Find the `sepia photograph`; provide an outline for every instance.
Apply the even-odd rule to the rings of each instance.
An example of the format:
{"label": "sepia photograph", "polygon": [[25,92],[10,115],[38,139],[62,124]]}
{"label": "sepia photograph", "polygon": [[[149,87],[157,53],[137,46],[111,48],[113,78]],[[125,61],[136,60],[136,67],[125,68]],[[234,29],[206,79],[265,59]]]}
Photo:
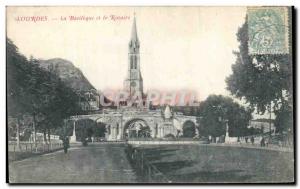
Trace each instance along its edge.
{"label": "sepia photograph", "polygon": [[295,59],[294,8],[289,6],[6,6],[6,131],[7,169],[6,182],[10,184],[223,184],[295,184],[295,95]]}

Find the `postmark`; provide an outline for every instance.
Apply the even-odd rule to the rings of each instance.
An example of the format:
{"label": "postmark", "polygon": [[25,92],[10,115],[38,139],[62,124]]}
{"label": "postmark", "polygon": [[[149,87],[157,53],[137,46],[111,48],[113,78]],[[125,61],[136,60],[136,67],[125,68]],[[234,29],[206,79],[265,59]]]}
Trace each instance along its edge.
{"label": "postmark", "polygon": [[248,28],[248,47],[249,51],[248,51],[250,55],[265,54],[289,54],[289,35],[288,8],[286,7],[247,7],[248,22],[247,20]]}

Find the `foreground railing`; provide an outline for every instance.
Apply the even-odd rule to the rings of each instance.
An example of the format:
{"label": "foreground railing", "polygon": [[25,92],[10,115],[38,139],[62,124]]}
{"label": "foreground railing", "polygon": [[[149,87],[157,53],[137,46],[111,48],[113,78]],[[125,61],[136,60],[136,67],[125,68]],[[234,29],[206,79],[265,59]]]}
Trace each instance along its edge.
{"label": "foreground railing", "polygon": [[161,172],[149,161],[145,155],[144,151],[140,149],[132,147],[131,145],[128,145],[126,149],[126,153],[131,164],[136,171],[138,178],[140,182],[155,183],[171,183],[172,181],[168,178]]}
{"label": "foreground railing", "polygon": [[13,141],[8,141],[8,152],[9,160],[13,160],[12,161],[21,159],[29,157],[36,154],[41,154],[50,152],[64,148],[63,147],[63,145],[61,141],[58,141],[49,143],[45,143],[37,142],[39,143],[27,142],[21,142],[18,144],[17,142]]}

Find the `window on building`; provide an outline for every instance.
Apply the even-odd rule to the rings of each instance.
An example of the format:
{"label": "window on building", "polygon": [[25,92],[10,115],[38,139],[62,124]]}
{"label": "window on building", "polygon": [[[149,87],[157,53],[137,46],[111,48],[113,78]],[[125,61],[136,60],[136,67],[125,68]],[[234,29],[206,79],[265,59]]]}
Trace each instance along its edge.
{"label": "window on building", "polygon": [[134,65],[132,64],[134,64],[132,55],[130,58],[130,69],[133,69],[134,67]]}
{"label": "window on building", "polygon": [[134,69],[137,69],[137,58],[138,57],[134,56]]}

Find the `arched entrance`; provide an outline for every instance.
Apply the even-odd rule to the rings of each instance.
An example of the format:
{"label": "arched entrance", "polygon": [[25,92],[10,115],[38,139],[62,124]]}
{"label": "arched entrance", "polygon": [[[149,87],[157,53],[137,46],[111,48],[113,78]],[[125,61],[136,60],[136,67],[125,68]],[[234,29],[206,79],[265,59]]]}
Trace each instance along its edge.
{"label": "arched entrance", "polygon": [[145,120],[139,119],[132,119],[125,124],[124,129],[124,137],[125,139],[136,138],[150,138],[151,136],[151,132],[150,128],[146,122]]}
{"label": "arched entrance", "polygon": [[196,126],[194,122],[189,120],[187,121],[185,121],[183,125],[183,130],[182,130],[183,132],[182,137],[188,138],[192,138],[196,136]]}

